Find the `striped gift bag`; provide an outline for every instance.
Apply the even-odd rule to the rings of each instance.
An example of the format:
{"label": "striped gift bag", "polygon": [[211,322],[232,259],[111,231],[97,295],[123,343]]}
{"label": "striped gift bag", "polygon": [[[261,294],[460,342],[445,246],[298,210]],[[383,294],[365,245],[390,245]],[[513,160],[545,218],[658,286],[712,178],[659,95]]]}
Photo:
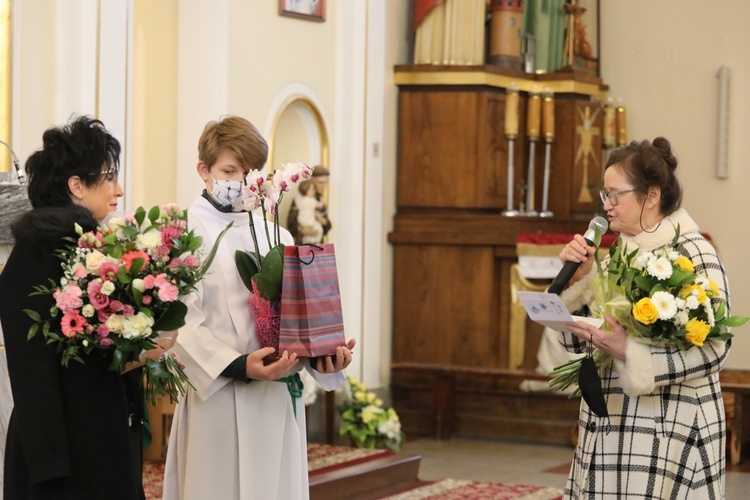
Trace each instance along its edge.
{"label": "striped gift bag", "polygon": [[334,248],[333,244],[285,246],[281,301],[281,325],[279,337],[279,354],[286,350],[291,354],[296,352],[299,357],[314,357],[334,354],[336,347],[346,345],[344,333],[341,303]]}

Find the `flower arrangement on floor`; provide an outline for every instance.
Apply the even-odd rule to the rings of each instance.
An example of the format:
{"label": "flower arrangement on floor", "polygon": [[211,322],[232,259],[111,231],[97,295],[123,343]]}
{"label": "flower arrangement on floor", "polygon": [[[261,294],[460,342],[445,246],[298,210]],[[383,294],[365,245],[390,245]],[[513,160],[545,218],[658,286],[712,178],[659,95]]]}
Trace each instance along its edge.
{"label": "flower arrangement on floor", "polygon": [[[704,272],[696,273],[694,262],[680,253],[678,225],[672,244],[649,252],[630,251],[620,237],[610,250],[608,263],[604,268],[595,253],[597,272],[591,280],[595,299],[590,308],[593,316],[603,319],[603,313],[612,316],[620,323],[631,338],[644,344],[672,346],[685,350],[695,346],[701,346],[708,341],[726,341],[733,336],[728,328],[742,326],[749,318],[727,315],[726,303],[718,287]],[[552,379],[549,386],[555,390],[564,390],[578,382],[578,375],[583,357],[563,364],[548,374]],[[594,349],[592,355],[596,366],[600,367],[611,361],[611,357],[604,351]],[[580,388],[576,388],[571,397],[580,396]]]}
{"label": "flower arrangement on floor", "polygon": [[[139,360],[142,352],[155,348],[160,331],[173,331],[183,326],[187,307],[178,299],[192,291],[208,269],[225,230],[202,262],[199,250],[203,240],[187,229],[187,214],[175,204],[152,207],[147,214],[142,207],[122,218],[114,218],[95,231],[85,232],[76,224],[78,239],[70,238],[71,246],[59,252],[63,264],[64,274],[59,283],[37,286],[32,294],[51,294],[56,299],[48,317],[32,310],[24,310],[35,321],[28,333],[29,340],[41,331],[48,343],[56,344],[65,367],[72,361],[84,362],[83,356],[98,350],[113,351],[112,370],[125,370],[128,364]],[[173,401],[186,392],[189,382],[176,355],[168,351],[157,360],[146,359],[144,385],[146,396],[153,403],[159,395],[166,394]]]}
{"label": "flower arrangement on floor", "polygon": [[[284,246],[280,241],[280,227],[278,223],[278,208],[284,193],[288,192],[292,185],[311,177],[313,169],[304,163],[297,162],[282,164],[282,169],[275,171],[272,182],[258,170],[250,171],[246,185],[243,190],[243,209],[248,212],[250,229],[254,244],[253,251],[236,250],[235,261],[243,282],[250,292],[249,303],[256,326],[256,331],[261,347],[271,347],[278,348],[280,324],[280,302],[283,272]],[[261,256],[252,212],[258,208],[262,210],[265,234],[271,248],[265,256]],[[273,237],[269,231],[269,226],[267,222],[269,214],[272,218]]]}
{"label": "flower arrangement on floor", "polygon": [[353,377],[347,377],[347,383],[344,402],[338,409],[340,415],[343,421],[339,429],[339,435],[349,437],[357,448],[379,448],[384,446],[395,451],[399,451],[403,443],[404,435],[401,429],[401,424],[398,416],[393,408],[384,409],[382,400],[373,392]]}

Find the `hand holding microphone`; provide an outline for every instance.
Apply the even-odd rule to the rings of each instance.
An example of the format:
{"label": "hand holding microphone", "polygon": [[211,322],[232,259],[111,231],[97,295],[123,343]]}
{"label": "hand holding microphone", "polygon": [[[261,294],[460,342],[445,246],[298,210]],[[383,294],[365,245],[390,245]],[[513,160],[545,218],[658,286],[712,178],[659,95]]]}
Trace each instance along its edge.
{"label": "hand holding microphone", "polygon": [[577,235],[574,238],[563,250],[560,255],[560,259],[564,262],[562,270],[558,274],[548,289],[548,293],[554,293],[559,295],[565,288],[570,280],[585,261],[584,271],[588,272],[593,264],[591,258],[596,250],[595,247],[595,236],[597,229],[603,234],[608,230],[608,222],[602,217],[595,217],[589,224],[588,229],[583,236]]}

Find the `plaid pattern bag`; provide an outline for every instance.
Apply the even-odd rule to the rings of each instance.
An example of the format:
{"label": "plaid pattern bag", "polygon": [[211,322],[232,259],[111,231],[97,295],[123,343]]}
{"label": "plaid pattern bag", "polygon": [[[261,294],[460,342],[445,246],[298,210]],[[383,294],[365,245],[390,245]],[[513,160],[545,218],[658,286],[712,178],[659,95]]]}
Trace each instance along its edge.
{"label": "plaid pattern bag", "polygon": [[296,353],[300,357],[316,357],[335,353],[336,347],[346,345],[345,341],[339,286],[334,249],[333,244],[285,246],[281,302],[281,325],[279,337],[279,354],[285,350],[291,353]]}

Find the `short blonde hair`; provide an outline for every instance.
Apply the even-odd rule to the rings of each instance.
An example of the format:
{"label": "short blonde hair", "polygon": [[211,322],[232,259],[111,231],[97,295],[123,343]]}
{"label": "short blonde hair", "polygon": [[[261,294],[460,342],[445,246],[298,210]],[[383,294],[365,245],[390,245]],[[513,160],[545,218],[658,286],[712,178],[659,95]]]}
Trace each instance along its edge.
{"label": "short blonde hair", "polygon": [[211,121],[205,127],[198,142],[198,154],[199,160],[205,163],[210,168],[214,165],[222,151],[229,151],[235,156],[245,170],[261,169],[268,159],[268,144],[253,124],[244,118],[238,116],[228,115],[217,121]]}

